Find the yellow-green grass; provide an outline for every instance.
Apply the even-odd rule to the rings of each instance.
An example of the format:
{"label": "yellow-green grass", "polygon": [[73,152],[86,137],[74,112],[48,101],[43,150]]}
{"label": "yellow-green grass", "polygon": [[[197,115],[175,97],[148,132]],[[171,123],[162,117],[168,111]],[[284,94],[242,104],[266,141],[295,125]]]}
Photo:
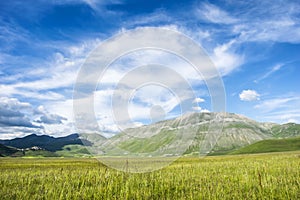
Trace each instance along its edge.
{"label": "yellow-green grass", "polygon": [[294,152],[247,155],[204,157],[206,158],[189,157],[181,158],[169,166],[161,170],[148,173],[138,174],[131,174],[114,170],[106,167],[94,159],[80,158],[0,158],[0,195],[1,199],[96,199],[300,199],[300,151]]}

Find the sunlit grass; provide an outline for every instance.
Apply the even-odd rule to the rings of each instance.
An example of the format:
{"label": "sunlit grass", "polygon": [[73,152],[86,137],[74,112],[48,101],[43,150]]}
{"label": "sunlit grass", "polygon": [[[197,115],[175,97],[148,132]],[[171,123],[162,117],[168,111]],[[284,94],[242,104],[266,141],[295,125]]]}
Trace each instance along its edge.
{"label": "sunlit grass", "polygon": [[206,157],[201,159],[193,157],[183,158],[178,160],[171,165],[161,170],[148,173],[137,174],[133,174],[117,171],[106,167],[94,159],[50,158],[31,159],[19,158],[0,158],[0,195],[1,199],[300,199],[300,152],[290,152],[288,153],[279,153],[255,155],[226,156]]}

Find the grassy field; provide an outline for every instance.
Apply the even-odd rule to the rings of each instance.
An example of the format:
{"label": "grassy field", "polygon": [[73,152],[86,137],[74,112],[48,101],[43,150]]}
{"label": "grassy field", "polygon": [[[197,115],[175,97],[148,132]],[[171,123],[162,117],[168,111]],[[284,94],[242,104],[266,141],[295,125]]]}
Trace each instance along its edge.
{"label": "grassy field", "polygon": [[161,170],[149,173],[137,174],[133,174],[117,171],[106,167],[94,159],[84,158],[77,159],[71,158],[0,158],[0,199],[105,199],[300,199],[300,152],[287,152],[285,153],[276,153],[252,155],[218,156],[201,158],[183,158],[178,160],[171,165]]}

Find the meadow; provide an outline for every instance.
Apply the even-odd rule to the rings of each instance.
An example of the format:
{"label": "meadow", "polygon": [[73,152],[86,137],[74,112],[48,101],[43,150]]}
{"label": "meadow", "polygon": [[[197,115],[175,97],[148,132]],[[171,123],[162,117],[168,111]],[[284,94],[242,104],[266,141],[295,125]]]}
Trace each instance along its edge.
{"label": "meadow", "polygon": [[189,157],[185,157],[178,160],[167,167],[157,171],[138,174],[122,172],[107,167],[100,163],[96,159],[88,158],[0,158],[0,200],[11,199],[88,199],[300,199],[300,151],[293,152],[260,154],[250,155],[210,156],[205,158]]}

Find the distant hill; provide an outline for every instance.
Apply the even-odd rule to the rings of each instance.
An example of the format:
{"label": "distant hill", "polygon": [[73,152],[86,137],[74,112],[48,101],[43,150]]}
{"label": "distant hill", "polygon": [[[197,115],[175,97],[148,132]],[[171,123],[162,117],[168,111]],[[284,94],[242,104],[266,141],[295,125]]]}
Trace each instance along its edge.
{"label": "distant hill", "polygon": [[0,140],[0,144],[17,148],[22,149],[30,148],[31,147],[36,146],[44,149],[48,151],[54,152],[60,150],[62,150],[65,145],[76,144],[82,145],[83,143],[84,142],[86,146],[87,145],[91,145],[90,141],[83,141],[80,139],[78,134],[72,134],[65,137],[60,137],[56,138],[51,136],[45,135],[39,135],[34,134],[21,138],[17,138],[9,140]]}
{"label": "distant hill", "polygon": [[24,155],[24,153],[16,148],[10,147],[0,144],[0,157],[10,156],[13,157],[19,157]]}
{"label": "distant hill", "polygon": [[262,153],[275,152],[294,151],[300,150],[300,137],[296,137],[296,138],[275,139],[272,139],[260,141],[250,145],[244,147],[229,153],[230,154],[247,154]]}

